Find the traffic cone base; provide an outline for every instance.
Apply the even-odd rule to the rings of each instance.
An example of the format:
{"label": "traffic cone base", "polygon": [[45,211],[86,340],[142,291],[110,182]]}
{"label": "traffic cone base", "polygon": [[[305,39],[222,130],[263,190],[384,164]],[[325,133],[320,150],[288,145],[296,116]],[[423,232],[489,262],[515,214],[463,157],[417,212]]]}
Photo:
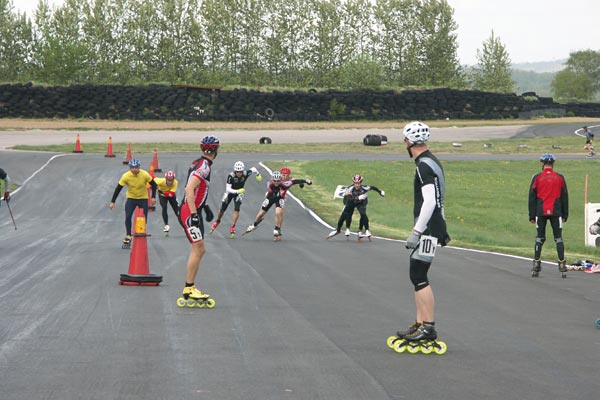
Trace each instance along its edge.
{"label": "traffic cone base", "polygon": [[121,274],[119,283],[122,285],[128,285],[157,286],[162,280],[162,276],[155,275],[149,273],[149,266],[147,242],[146,225],[144,213],[140,207],[136,207],[135,218],[135,232],[130,257],[129,269],[127,274]]}

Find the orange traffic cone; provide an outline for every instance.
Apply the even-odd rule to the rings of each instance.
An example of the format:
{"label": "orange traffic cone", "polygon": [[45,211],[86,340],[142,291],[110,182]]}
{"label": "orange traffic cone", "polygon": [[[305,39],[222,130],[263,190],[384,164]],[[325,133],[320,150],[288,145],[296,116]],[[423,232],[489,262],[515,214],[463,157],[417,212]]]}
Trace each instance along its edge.
{"label": "orange traffic cone", "polygon": [[162,280],[162,276],[155,275],[149,273],[149,263],[148,256],[147,239],[146,228],[146,221],[143,209],[136,207],[135,216],[135,229],[132,249],[130,255],[130,262],[128,274],[121,274],[119,283],[122,285],[151,286],[158,286]]}
{"label": "orange traffic cone", "polygon": [[126,155],[126,157],[124,161],[123,162],[125,165],[129,163],[130,160],[131,162],[132,156],[131,150],[131,146],[132,145],[128,144]]}
{"label": "orange traffic cone", "polygon": [[154,155],[151,164],[152,167],[153,165],[155,173],[156,172],[162,172],[162,169],[159,168],[158,157],[157,153],[157,149],[155,147],[154,151]]}
{"label": "orange traffic cone", "polygon": [[113,158],[116,157],[114,153],[113,155],[112,141],[112,137],[109,137],[108,141],[107,152],[104,157],[109,157]]}
{"label": "orange traffic cone", "polygon": [[78,134],[77,133],[75,148],[73,151],[73,153],[83,153],[83,151],[81,147],[80,139],[80,135]]}

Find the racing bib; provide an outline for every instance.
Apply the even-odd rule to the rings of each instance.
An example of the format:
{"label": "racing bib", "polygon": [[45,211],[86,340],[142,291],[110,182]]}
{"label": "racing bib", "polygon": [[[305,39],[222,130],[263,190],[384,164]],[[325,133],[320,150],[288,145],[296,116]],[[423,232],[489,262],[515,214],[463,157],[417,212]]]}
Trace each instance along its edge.
{"label": "racing bib", "polygon": [[421,256],[434,257],[438,242],[437,238],[432,236],[422,235],[420,238],[419,243],[418,254]]}

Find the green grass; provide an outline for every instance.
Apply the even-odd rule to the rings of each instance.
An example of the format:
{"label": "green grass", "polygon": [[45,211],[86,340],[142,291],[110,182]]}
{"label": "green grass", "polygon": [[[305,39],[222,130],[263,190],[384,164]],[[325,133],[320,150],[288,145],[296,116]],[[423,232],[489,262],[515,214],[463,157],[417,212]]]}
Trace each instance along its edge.
{"label": "green grass", "polygon": [[[539,161],[444,161],[447,182],[446,214],[452,245],[531,257],[535,238],[535,227],[528,222],[527,201],[530,178],[541,169]],[[338,184],[350,184],[352,175],[359,173],[365,177],[365,184],[375,185],[387,193],[383,199],[374,192],[370,193],[368,211],[372,232],[377,235],[405,240],[412,226],[412,182],[415,168],[413,161],[329,161],[296,161],[285,164],[292,168],[294,177],[311,178],[315,183],[302,189],[295,187],[292,192],[330,224],[335,226],[342,208],[341,199],[333,200],[333,191]],[[462,142],[462,147],[453,147],[451,143],[431,143],[430,146],[435,154],[541,154],[549,150],[558,157],[557,170],[565,176],[570,191],[570,217],[563,230],[568,262],[580,259],[599,260],[600,249],[584,247],[584,189],[585,175],[590,174],[589,201],[600,201],[600,170],[592,160],[561,160],[560,154],[584,154],[582,139],[575,137],[553,138],[515,139]],[[406,154],[404,143],[392,143],[386,146],[375,147],[352,143],[312,144],[273,144],[269,145],[251,144],[223,144],[221,152],[284,153],[307,153]],[[197,151],[198,144],[164,143],[132,144],[135,153],[151,153],[156,148],[163,152]],[[73,144],[51,146],[16,146],[15,149],[60,152],[72,152]],[[551,231],[549,227],[542,257],[547,260],[556,260],[556,254]],[[87,153],[106,153],[106,144],[86,144],[83,149]],[[113,144],[113,152],[123,154],[126,150],[126,144]],[[280,168],[283,163],[267,163],[272,168]],[[357,228],[356,216],[352,227]],[[490,142],[493,147],[483,147]]]}
{"label": "green grass", "polygon": [[[584,139],[573,136],[553,138],[549,137],[537,138],[476,141],[467,141],[461,142],[462,147],[454,147],[452,143],[438,142],[433,141],[430,146],[436,154],[540,154],[549,151],[558,157],[562,154],[585,154],[583,147]],[[274,144],[266,145],[245,143],[231,144],[225,143],[220,147],[221,152],[281,153],[338,153],[342,151],[346,153],[369,154],[406,154],[405,144],[399,138],[388,138],[391,142],[384,146],[365,146],[361,143],[323,143],[301,144]],[[162,152],[196,152],[200,149],[198,143],[134,143],[131,149],[136,153],[152,153],[155,148]],[[19,145],[12,148],[19,150],[62,152],[69,153],[75,148],[73,144],[39,146]],[[107,143],[86,143],[81,146],[86,153],[105,153],[107,149]],[[127,148],[127,143],[113,143],[113,152],[124,154]],[[489,143],[492,147],[484,147]]]}
{"label": "green grass", "polygon": [[[532,175],[540,170],[540,163],[536,161],[445,161],[444,166],[447,180],[446,211],[449,232],[452,238],[451,245],[532,257],[536,233],[535,226],[528,221],[528,190]],[[365,184],[372,184],[385,191],[386,195],[383,199],[375,192],[370,192],[368,212],[372,232],[377,235],[400,239],[405,239],[412,228],[413,221],[412,198],[414,166],[414,161],[356,161],[298,161],[286,163],[292,170],[294,176],[313,179],[315,184],[304,189],[294,188],[293,193],[331,225],[335,227],[342,208],[342,200],[333,200],[334,188],[340,184],[350,184],[352,175],[359,173],[365,177]],[[570,216],[563,230],[568,263],[578,259],[599,259],[600,249],[584,247],[584,189],[585,175],[590,174],[589,199],[600,199],[600,170],[589,168],[590,164],[586,160],[558,162],[556,169],[566,177],[570,195]],[[551,229],[548,225],[547,238],[542,255],[543,259],[556,261],[556,252]],[[280,168],[283,163],[268,163],[269,168]],[[357,229],[358,219],[354,217],[353,228]]]}

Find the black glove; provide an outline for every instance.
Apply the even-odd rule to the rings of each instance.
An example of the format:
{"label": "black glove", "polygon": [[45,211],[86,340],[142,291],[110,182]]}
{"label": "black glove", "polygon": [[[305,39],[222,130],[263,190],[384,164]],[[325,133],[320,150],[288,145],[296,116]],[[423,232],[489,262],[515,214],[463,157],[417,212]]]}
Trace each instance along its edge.
{"label": "black glove", "polygon": [[312,180],[306,180],[306,182],[308,185],[312,185]]}
{"label": "black glove", "polygon": [[211,222],[213,220],[214,216],[213,212],[212,211],[208,205],[204,205],[205,218],[207,222]]}
{"label": "black glove", "polygon": [[302,184],[299,184],[299,186],[302,190],[304,187],[304,183],[300,183]]}
{"label": "black glove", "polygon": [[198,214],[199,213],[194,213],[190,215],[190,225],[193,226],[199,227],[200,225],[200,218]]}

